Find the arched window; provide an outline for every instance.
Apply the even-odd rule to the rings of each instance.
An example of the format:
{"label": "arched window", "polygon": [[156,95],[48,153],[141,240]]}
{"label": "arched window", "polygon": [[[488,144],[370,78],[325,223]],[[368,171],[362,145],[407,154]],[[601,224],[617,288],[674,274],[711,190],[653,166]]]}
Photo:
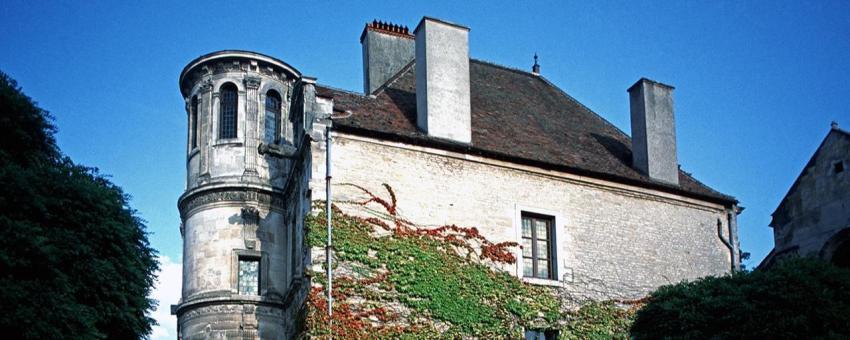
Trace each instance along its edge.
{"label": "arched window", "polygon": [[277,91],[271,90],[266,93],[265,108],[265,141],[268,143],[275,143],[279,142],[281,127],[281,98]]}
{"label": "arched window", "polygon": [[225,83],[220,90],[220,125],[219,138],[224,139],[237,138],[237,115],[238,99],[237,95],[238,91],[235,85],[231,83]]}
{"label": "arched window", "polygon": [[198,146],[198,127],[199,129],[198,114],[199,102],[197,96],[193,96],[191,104],[191,148],[194,149]]}

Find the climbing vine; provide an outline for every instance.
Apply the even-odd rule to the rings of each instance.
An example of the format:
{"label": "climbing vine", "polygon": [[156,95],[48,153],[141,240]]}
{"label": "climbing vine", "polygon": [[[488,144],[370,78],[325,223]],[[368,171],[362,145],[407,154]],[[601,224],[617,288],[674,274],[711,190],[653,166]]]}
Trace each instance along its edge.
{"label": "climbing vine", "polygon": [[[385,199],[360,186],[345,184],[362,192],[367,198],[363,200],[342,202],[332,207],[334,247],[335,251],[333,324],[328,328],[324,270],[315,270],[309,297],[308,331],[311,336],[321,337],[329,335],[345,339],[454,338],[469,336],[484,338],[522,338],[524,329],[561,329],[561,338],[584,338],[600,335],[626,338],[633,313],[632,309],[624,309],[611,302],[586,306],[576,311],[570,311],[552,288],[526,284],[508,273],[493,269],[495,265],[513,264],[516,260],[511,248],[520,246],[513,242],[492,243],[475,228],[452,225],[425,228],[398,216],[396,193],[388,184],[383,185],[389,197]],[[325,247],[325,213],[307,217],[309,246]],[[339,208],[344,205],[361,212],[368,212],[367,217],[345,213]],[[315,202],[316,210],[324,210],[324,203]]]}

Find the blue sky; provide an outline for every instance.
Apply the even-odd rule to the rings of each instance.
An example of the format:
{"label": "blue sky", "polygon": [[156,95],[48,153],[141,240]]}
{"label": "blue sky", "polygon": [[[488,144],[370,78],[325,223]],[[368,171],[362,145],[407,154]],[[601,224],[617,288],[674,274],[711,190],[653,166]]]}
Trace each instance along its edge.
{"label": "blue sky", "polygon": [[183,66],[197,56],[220,49],[245,49],[276,56],[327,85],[357,91],[363,90],[359,36],[365,23],[376,18],[414,27],[423,14],[470,26],[470,56],[512,67],[530,69],[533,54],[538,52],[544,76],[627,133],[630,129],[627,88],[642,76],[674,85],[679,157],[682,168],[715,189],[737,197],[746,208],[739,221],[743,249],[754,254],[748,265],[756,265],[772,247],[770,215],[825,135],[832,120],[850,128],[850,1],[729,1],[507,2],[355,2],[297,1],[148,2],[114,1],[46,2],[6,0],[0,4],[0,69],[16,79],[26,92],[57,117],[59,147],[79,163],[98,167],[133,196],[132,204],[148,223],[152,245],[175,262],[182,252],[176,201],[184,188],[186,116],[176,81]]}

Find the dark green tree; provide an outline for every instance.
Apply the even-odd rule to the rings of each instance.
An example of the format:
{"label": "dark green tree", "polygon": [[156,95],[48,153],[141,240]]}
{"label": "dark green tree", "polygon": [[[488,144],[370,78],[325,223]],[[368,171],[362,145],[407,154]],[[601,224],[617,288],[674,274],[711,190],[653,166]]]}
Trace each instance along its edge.
{"label": "dark green tree", "polygon": [[14,80],[0,72],[0,190],[0,328],[5,339],[137,339],[149,334],[155,321],[146,315],[156,306],[148,296],[153,286],[158,265],[155,250],[149,246],[144,223],[128,205],[128,196],[95,169],[75,164],[59,150],[54,140],[55,127],[50,116],[21,91]]}
{"label": "dark green tree", "polygon": [[850,339],[850,270],[839,268],[828,263],[813,259],[789,259],[767,270],[759,269],[723,277],[713,277],[662,287],[652,294],[646,306],[639,310],[631,331],[635,339]]}

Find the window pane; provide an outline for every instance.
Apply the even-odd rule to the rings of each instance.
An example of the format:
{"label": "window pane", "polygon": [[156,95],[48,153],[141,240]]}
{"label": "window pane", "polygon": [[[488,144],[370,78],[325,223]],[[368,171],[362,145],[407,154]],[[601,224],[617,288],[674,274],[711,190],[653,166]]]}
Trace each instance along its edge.
{"label": "window pane", "polygon": [[533,240],[524,238],[522,241],[522,247],[523,257],[532,257],[532,241]]}
{"label": "window pane", "polygon": [[528,237],[528,238],[532,237],[531,226],[531,220],[527,218],[522,218],[522,236],[524,237]]}
{"label": "window pane", "polygon": [[534,276],[533,267],[533,260],[524,258],[523,261],[523,276],[526,277],[532,277]]}
{"label": "window pane", "polygon": [[267,143],[274,143],[278,141],[280,130],[280,123],[281,101],[279,95],[274,91],[269,91],[266,96],[265,111],[265,134],[264,138]]}
{"label": "window pane", "polygon": [[537,243],[537,258],[544,259],[548,259],[549,257],[549,251],[548,242],[545,240],[538,240]]}
{"label": "window pane", "polygon": [[549,278],[548,261],[544,260],[538,260],[537,265],[537,273],[536,277],[541,278]]}
{"label": "window pane", "polygon": [[536,237],[539,239],[548,239],[548,232],[547,230],[548,224],[546,221],[542,220],[534,220],[534,222],[536,230]]}
{"label": "window pane", "polygon": [[220,138],[236,138],[237,136],[236,132],[237,112],[237,90],[234,84],[226,84],[222,86],[220,93],[220,99],[221,103],[220,107]]}
{"label": "window pane", "polygon": [[240,295],[258,295],[259,281],[259,261],[252,259],[239,259],[238,278],[238,290]]}
{"label": "window pane", "polygon": [[527,340],[545,340],[543,332],[535,330],[526,330],[524,335],[524,339]]}
{"label": "window pane", "polygon": [[199,102],[196,95],[192,100],[191,111],[191,148],[193,149],[197,147],[198,141],[198,127],[199,129],[198,116]]}

